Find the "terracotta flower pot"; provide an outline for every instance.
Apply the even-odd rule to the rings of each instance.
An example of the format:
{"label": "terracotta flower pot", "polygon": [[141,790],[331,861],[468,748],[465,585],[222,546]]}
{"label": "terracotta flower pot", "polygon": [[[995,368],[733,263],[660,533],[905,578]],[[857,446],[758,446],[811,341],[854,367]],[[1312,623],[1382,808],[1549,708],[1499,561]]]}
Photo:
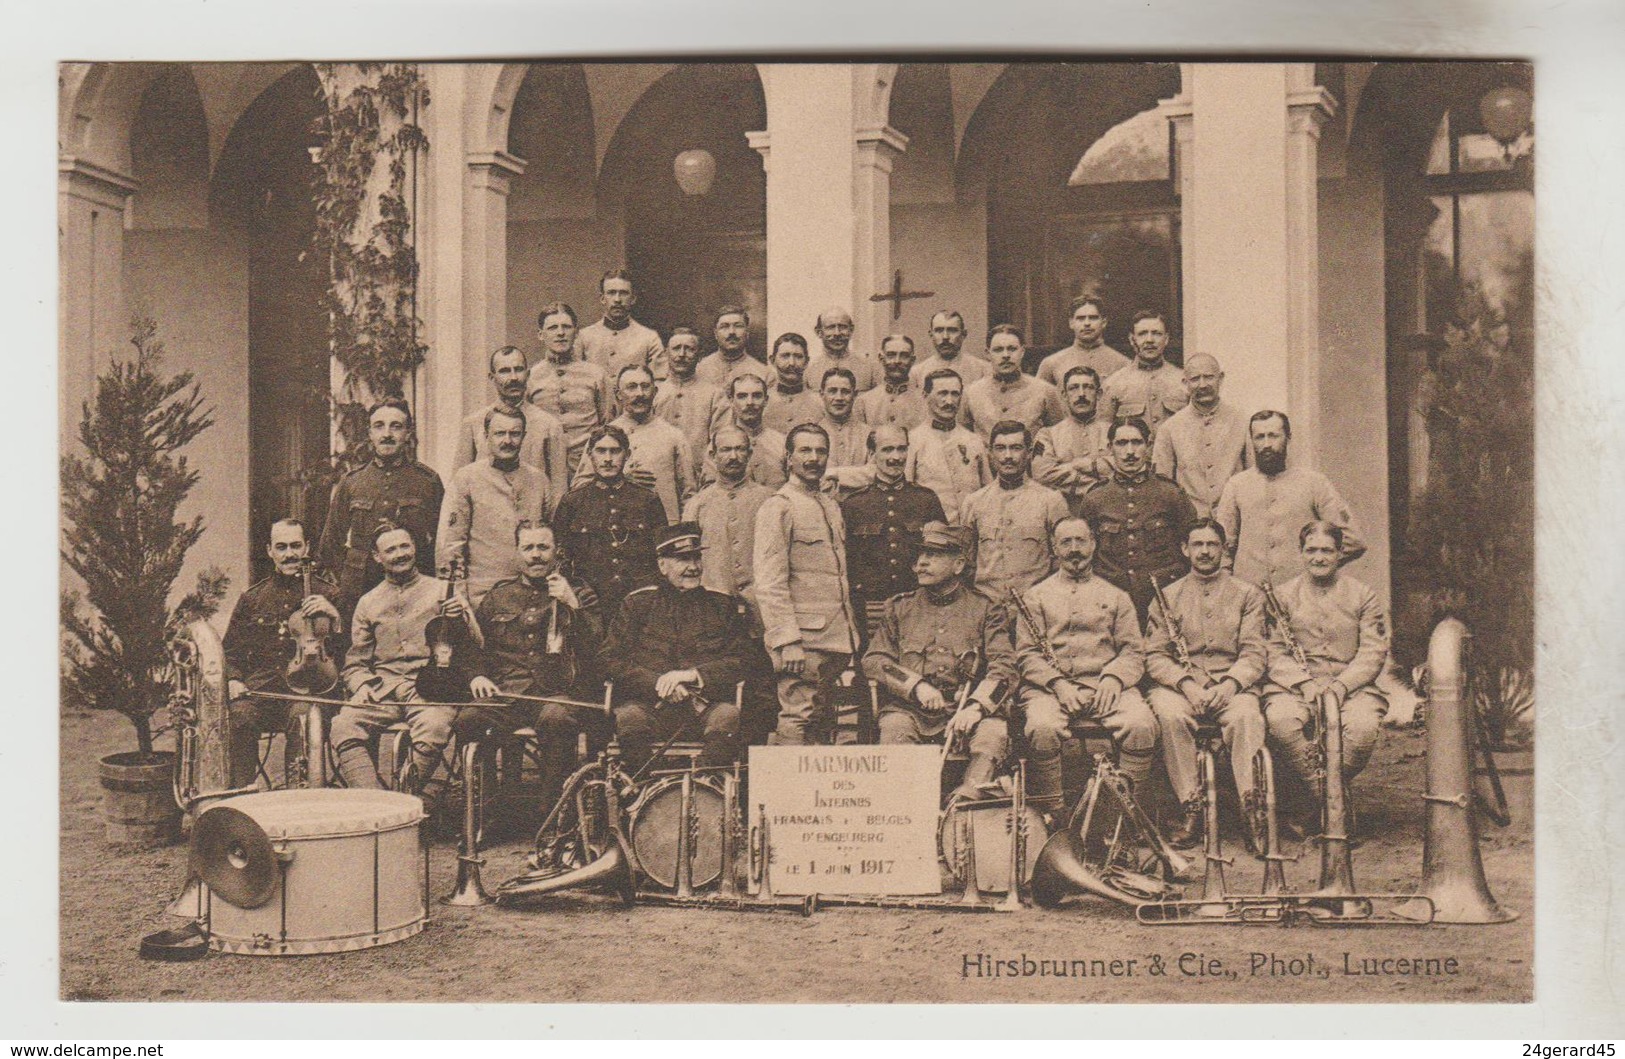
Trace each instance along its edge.
{"label": "terracotta flower pot", "polygon": [[99,777],[103,789],[102,812],[107,842],[153,850],[172,844],[180,839],[182,814],[175,802],[171,787],[174,755],[171,751],[158,751],[149,755],[133,752],[123,752],[100,758]]}

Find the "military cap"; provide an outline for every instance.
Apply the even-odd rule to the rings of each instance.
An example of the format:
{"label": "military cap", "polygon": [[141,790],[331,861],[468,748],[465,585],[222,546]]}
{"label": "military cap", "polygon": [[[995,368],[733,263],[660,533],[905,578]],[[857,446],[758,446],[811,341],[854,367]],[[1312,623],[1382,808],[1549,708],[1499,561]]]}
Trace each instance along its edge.
{"label": "military cap", "polygon": [[965,527],[952,526],[940,521],[930,521],[921,527],[921,547],[923,551],[940,552],[963,556],[967,548],[967,539]]}
{"label": "military cap", "polygon": [[661,531],[656,538],[655,553],[657,557],[670,558],[701,553],[701,528],[697,522],[688,521],[674,524]]}

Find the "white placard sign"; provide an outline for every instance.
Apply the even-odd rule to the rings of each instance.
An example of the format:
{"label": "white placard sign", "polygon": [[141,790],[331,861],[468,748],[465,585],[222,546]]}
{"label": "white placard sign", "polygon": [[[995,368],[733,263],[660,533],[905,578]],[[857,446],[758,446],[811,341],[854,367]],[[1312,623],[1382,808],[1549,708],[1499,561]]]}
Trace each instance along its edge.
{"label": "white placard sign", "polygon": [[942,892],[936,842],[940,780],[940,750],[934,747],[901,745],[829,747],[750,747],[749,817],[754,827],[765,817],[769,835],[771,888],[777,894],[925,895]]}

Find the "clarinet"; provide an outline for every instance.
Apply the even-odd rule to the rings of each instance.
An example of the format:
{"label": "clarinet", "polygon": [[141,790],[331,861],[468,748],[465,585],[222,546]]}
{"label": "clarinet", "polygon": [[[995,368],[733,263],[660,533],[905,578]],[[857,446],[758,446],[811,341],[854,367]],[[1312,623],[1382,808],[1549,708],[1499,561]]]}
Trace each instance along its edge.
{"label": "clarinet", "polygon": [[1152,581],[1156,601],[1167,624],[1171,639],[1179,662],[1187,670],[1195,668],[1188,644],[1183,635],[1177,619],[1172,611],[1161,587],[1153,576]]}
{"label": "clarinet", "polygon": [[1046,635],[1016,590],[1011,588],[1010,594],[1019,618],[1033,637],[1045,661],[1064,676],[1070,679],[1069,670],[1063,666]]}
{"label": "clarinet", "polygon": [[1290,618],[1277,597],[1270,581],[1264,580],[1260,586],[1263,594],[1268,615],[1280,632],[1295,662],[1308,673],[1309,667],[1307,657],[1292,631],[1290,625]]}

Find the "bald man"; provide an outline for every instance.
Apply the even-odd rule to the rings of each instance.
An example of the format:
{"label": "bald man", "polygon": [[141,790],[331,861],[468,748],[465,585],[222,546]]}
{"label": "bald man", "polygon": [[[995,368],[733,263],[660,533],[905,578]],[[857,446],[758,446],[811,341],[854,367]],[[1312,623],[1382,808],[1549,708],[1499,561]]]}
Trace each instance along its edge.
{"label": "bald man", "polygon": [[857,392],[864,393],[880,384],[881,372],[878,362],[869,355],[851,351],[850,345],[854,332],[852,315],[842,307],[824,309],[818,316],[815,331],[820,340],[822,349],[811,357],[805,372],[805,385],[815,392],[821,392],[823,376],[832,368],[843,367],[852,372]]}
{"label": "bald man", "polygon": [[1224,374],[1215,357],[1202,352],[1187,355],[1182,380],[1190,402],[1167,420],[1157,432],[1153,450],[1153,471],[1173,481],[1190,497],[1200,518],[1210,517],[1228,478],[1250,466],[1247,416],[1241,409],[1220,400]]}

